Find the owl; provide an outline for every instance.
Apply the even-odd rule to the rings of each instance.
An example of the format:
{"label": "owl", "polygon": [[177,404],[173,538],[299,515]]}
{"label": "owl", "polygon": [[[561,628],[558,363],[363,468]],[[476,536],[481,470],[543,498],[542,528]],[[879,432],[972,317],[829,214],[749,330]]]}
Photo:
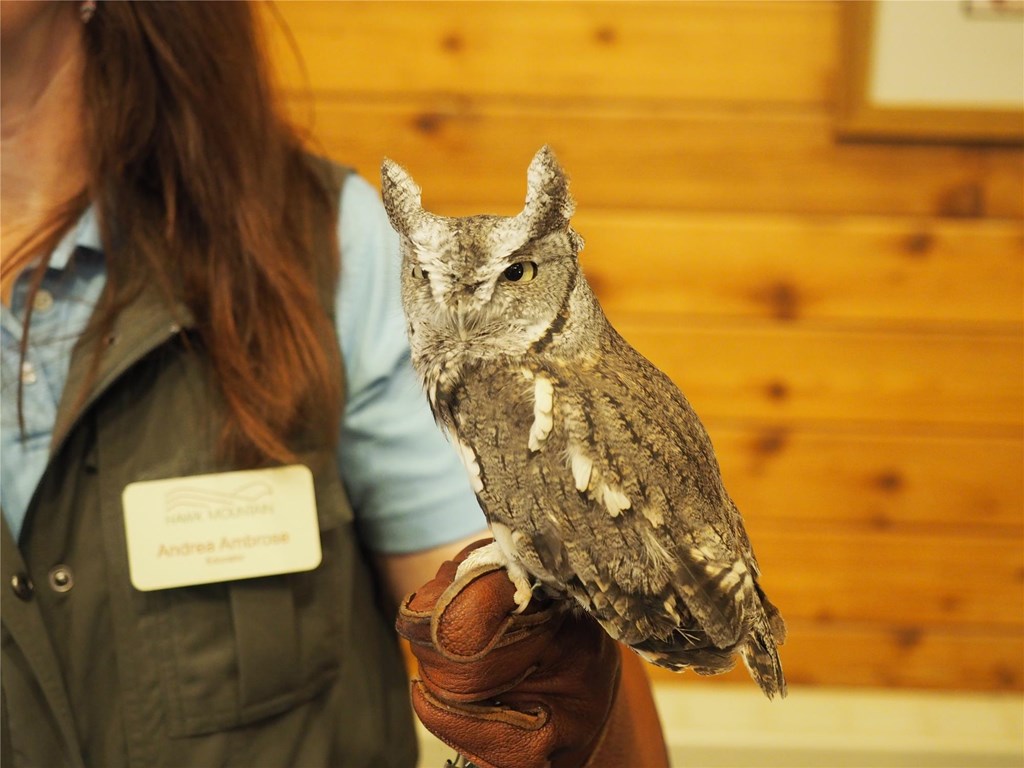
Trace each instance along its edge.
{"label": "owl", "polygon": [[569,224],[574,207],[566,176],[549,147],[543,147],[528,166],[525,208],[516,216],[476,215],[450,219],[422,209],[420,189],[404,169],[386,158],[382,168],[382,194],[387,214],[402,243],[401,292],[413,362],[437,422],[446,430],[463,461],[495,540],[463,562],[458,578],[499,565],[508,571],[520,610],[527,606],[535,588],[579,605],[613,637],[658,666],[713,675],[733,668],[737,653],[767,696],[785,695],[786,685],[777,649],[786,636],[784,622],[759,585],[759,569],[739,511],[724,488],[710,438],[682,392],[613,329],[578,265],[583,240]]}

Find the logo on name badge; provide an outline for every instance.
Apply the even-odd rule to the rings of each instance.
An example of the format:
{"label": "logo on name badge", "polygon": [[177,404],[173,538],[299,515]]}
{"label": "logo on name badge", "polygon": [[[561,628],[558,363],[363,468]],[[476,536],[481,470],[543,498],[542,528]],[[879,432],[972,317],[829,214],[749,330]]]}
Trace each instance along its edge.
{"label": "logo on name badge", "polygon": [[267,469],[240,471],[131,483],[122,494],[131,581],[138,590],[146,591],[311,570],[319,566],[322,557],[312,474],[306,466],[297,465]]}
{"label": "logo on name badge", "polygon": [[225,492],[206,490],[198,486],[185,486],[168,491],[165,500],[165,513],[169,519],[184,521],[204,518],[221,519],[232,517],[273,514],[273,488],[264,481],[257,480],[245,483],[233,490]]}

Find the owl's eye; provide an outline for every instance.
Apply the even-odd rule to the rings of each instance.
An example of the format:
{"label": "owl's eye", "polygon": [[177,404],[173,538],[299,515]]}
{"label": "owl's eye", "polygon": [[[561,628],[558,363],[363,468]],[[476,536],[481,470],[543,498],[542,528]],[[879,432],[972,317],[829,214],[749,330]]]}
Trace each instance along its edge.
{"label": "owl's eye", "polygon": [[514,263],[503,271],[503,275],[506,279],[512,282],[529,282],[537,275],[537,266],[535,262],[527,261]]}
{"label": "owl's eye", "polygon": [[428,272],[424,270],[418,265],[414,265],[412,268],[411,273],[414,278],[420,278],[424,279],[428,278]]}

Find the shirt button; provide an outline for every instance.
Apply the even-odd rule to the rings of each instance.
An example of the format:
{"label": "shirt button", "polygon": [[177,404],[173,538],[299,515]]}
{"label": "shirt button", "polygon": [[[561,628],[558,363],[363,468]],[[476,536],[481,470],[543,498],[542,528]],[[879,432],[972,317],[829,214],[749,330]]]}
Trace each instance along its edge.
{"label": "shirt button", "polygon": [[56,566],[49,571],[49,582],[51,587],[55,592],[62,593],[70,591],[74,584],[73,577],[71,570],[68,566],[62,564]]}
{"label": "shirt button", "polygon": [[44,289],[39,289],[35,294],[33,300],[33,309],[38,312],[45,313],[53,307],[54,301],[53,294]]}
{"label": "shirt button", "polygon": [[24,384],[34,384],[37,380],[36,368],[28,361],[22,363],[21,370],[21,379]]}
{"label": "shirt button", "polygon": [[12,590],[17,597],[24,601],[30,600],[34,592],[34,586],[28,575],[24,573],[16,573],[11,578],[11,584]]}

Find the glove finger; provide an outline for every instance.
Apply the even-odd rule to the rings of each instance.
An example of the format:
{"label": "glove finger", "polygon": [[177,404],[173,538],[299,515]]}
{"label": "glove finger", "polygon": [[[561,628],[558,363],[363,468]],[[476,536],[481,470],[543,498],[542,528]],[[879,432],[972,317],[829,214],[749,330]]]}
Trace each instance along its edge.
{"label": "glove finger", "polygon": [[443,741],[482,768],[533,768],[548,765],[548,756],[555,747],[552,731],[549,727],[550,713],[542,707],[524,711],[513,710],[506,707],[448,703],[436,697],[418,681],[414,681],[412,687],[412,704],[417,715],[426,728]]}
{"label": "glove finger", "polygon": [[432,628],[432,638],[438,648],[457,656],[472,657],[492,646],[508,626],[511,616],[510,606],[515,607],[511,596],[515,590],[503,569],[495,569],[466,581],[461,580],[450,585],[440,597],[435,605]]}
{"label": "glove finger", "polygon": [[[503,570],[496,570],[473,579],[458,591],[437,592],[438,582],[444,578],[441,571],[437,579],[406,598],[400,607],[396,621],[396,628],[399,634],[415,644],[435,644],[439,649],[455,658],[473,658],[494,647],[509,627],[515,605],[512,599],[514,588]],[[441,567],[445,571],[450,562]]]}
{"label": "glove finger", "polygon": [[[464,700],[478,700],[497,695],[521,683],[526,675],[534,671],[551,652],[551,643],[564,619],[564,612],[553,610],[527,616],[515,616],[502,623],[500,632],[487,641],[477,634],[479,629],[470,616],[460,626],[450,626],[448,646],[417,641],[410,646],[419,663],[420,674],[437,695],[445,699]],[[425,635],[427,627],[421,624],[417,628],[421,636]],[[463,630],[466,636],[464,644],[459,634]]]}
{"label": "glove finger", "polygon": [[437,571],[435,577],[405,597],[400,606],[396,622],[396,629],[401,636],[413,643],[427,644],[432,643],[430,623],[437,600],[453,582],[459,564],[473,550],[490,542],[486,538],[472,543],[465,548],[453,559],[442,562]]}
{"label": "glove finger", "polygon": [[395,626],[399,634],[415,644],[432,644],[450,658],[467,661],[486,655],[499,644],[516,642],[519,636],[515,630],[529,631],[547,621],[544,601],[535,599],[524,614],[516,613],[515,588],[504,569],[498,566],[455,579],[459,564],[474,550],[491,542],[481,539],[468,546],[453,559],[442,563],[435,577],[405,599],[400,607]]}
{"label": "glove finger", "polygon": [[488,653],[503,641],[510,642],[514,638],[507,637],[514,627],[523,629],[544,623],[545,617],[538,615],[536,611],[522,616],[515,614],[516,606],[514,599],[515,588],[504,569],[496,569],[464,582],[453,583],[439,598],[432,617],[432,640],[437,648],[451,657],[470,660]]}

